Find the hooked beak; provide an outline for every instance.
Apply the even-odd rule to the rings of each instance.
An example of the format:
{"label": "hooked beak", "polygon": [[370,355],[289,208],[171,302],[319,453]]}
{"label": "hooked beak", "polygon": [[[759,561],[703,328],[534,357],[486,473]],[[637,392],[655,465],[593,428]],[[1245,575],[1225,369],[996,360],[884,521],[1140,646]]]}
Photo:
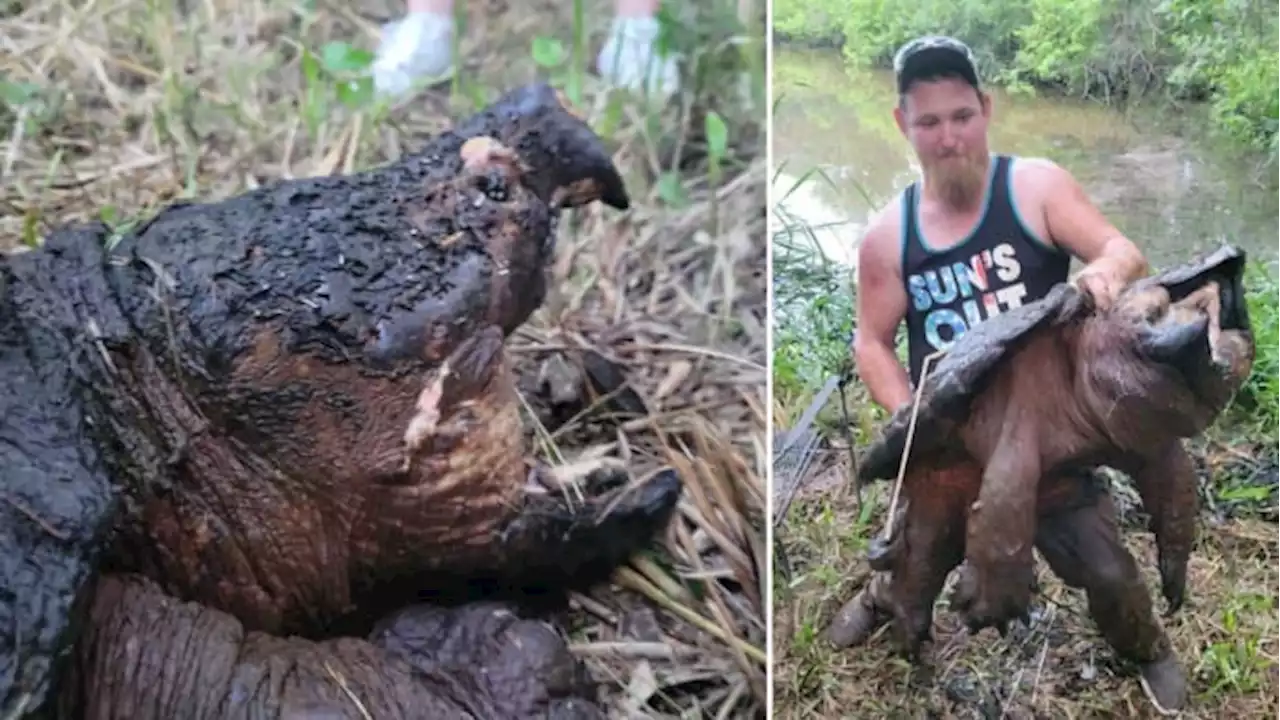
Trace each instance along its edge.
{"label": "hooked beak", "polygon": [[1209,317],[1203,313],[1198,313],[1192,320],[1185,322],[1170,322],[1155,326],[1146,331],[1140,343],[1143,352],[1154,361],[1176,368],[1184,375],[1192,376],[1209,370],[1212,362],[1212,352],[1209,340]]}

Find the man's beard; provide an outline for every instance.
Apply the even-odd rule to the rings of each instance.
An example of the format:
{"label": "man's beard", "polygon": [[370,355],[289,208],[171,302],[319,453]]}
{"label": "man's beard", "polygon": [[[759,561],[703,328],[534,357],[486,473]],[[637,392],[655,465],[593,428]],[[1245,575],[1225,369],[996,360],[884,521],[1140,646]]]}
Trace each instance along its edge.
{"label": "man's beard", "polygon": [[934,160],[924,166],[927,181],[936,196],[948,205],[957,209],[967,209],[976,206],[985,191],[988,159],[985,154],[967,154]]}

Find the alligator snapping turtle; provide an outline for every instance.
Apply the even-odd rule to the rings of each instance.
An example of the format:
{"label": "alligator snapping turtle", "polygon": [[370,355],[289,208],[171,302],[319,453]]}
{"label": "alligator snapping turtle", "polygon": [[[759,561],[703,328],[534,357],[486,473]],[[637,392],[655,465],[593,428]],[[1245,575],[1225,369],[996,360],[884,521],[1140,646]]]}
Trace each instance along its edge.
{"label": "alligator snapping turtle", "polygon": [[[504,339],[542,303],[558,213],[599,200],[625,210],[629,197],[600,140],[545,84],[510,92],[411,156],[365,173],[279,182],[218,203],[174,205],[107,248],[108,228],[95,224],[57,230],[38,250],[0,258],[0,433],[0,719],[56,704],[59,717],[209,718],[288,715],[304,699],[309,717],[357,716],[346,699],[313,685],[325,654],[378,699],[381,717],[419,716],[424,706],[432,717],[525,717],[543,707],[553,685],[565,686],[562,663],[507,688],[500,685],[521,661],[506,658],[507,669],[428,662],[422,650],[334,637],[369,633],[380,616],[420,602],[446,605],[486,599],[518,601],[597,583],[664,529],[682,492],[671,471],[625,489],[626,472],[607,462],[590,472],[591,498],[570,504],[548,470],[525,456],[516,391],[504,352]],[[498,642],[478,611],[428,617],[420,607],[396,625],[402,635],[451,622],[486,643]],[[552,639],[529,651],[550,657]]]}
{"label": "alligator snapping turtle", "polygon": [[[894,520],[889,540],[871,550],[873,568],[892,571],[888,592],[900,642],[913,657],[930,630],[933,605],[951,569],[965,561],[952,603],[974,631],[1025,616],[1033,586],[1033,547],[1037,547],[1064,582],[1088,591],[1092,615],[1116,650],[1141,662],[1155,662],[1169,651],[1132,557],[1120,543],[1109,498],[1088,472],[1105,464],[1133,477],[1157,541],[1163,592],[1171,614],[1182,605],[1197,508],[1196,477],[1182,441],[1202,431],[1223,409],[1250,373],[1254,351],[1243,287],[1244,251],[1227,246],[1186,265],[1131,283],[1108,312],[1099,311],[1073,285],[1062,283],[1042,299],[976,326],[957,341],[925,381],[902,489],[905,506]],[[908,406],[894,415],[865,454],[859,469],[858,482],[897,477],[912,411]]]}

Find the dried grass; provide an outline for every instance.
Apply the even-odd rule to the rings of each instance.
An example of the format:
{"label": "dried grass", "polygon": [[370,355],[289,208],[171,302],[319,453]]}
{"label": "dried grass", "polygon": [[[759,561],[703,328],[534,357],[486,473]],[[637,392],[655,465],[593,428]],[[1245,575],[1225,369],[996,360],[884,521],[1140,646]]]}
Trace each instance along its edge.
{"label": "dried grass", "polygon": [[[765,109],[732,111],[724,98],[699,97],[691,106],[667,108],[654,134],[633,107],[612,139],[636,206],[627,215],[592,207],[562,225],[553,298],[511,342],[526,381],[549,355],[589,348],[625,366],[630,385],[648,404],[651,416],[620,425],[578,422],[541,436],[551,458],[575,459],[597,452],[621,456],[639,475],[668,464],[683,474],[687,492],[661,552],[639,559],[608,587],[575,601],[580,619],[573,645],[606,684],[616,715],[754,717],[763,715],[764,673],[765,341],[765,170],[759,141]],[[0,244],[12,245],[64,222],[148,214],[179,198],[219,199],[276,179],[355,170],[396,158],[468,111],[446,89],[433,91],[376,123],[367,115],[335,107],[319,118],[314,134],[294,101],[305,94],[297,48],[339,39],[372,49],[380,22],[399,14],[399,5],[369,0],[352,5],[319,0],[309,20],[301,21],[303,5],[279,0],[85,0],[45,0],[0,10],[0,78],[40,85],[39,99],[15,115],[0,108]],[[536,77],[528,52],[534,34],[557,34],[571,25],[569,2],[513,3],[468,2],[462,75],[494,93]],[[708,187],[704,165],[687,160],[698,146],[698,108],[711,101],[730,122],[733,158],[718,189]],[[682,148],[686,207],[675,210],[658,200],[654,178],[676,146]],[[593,1],[588,9],[593,58],[610,5]],[[704,77],[703,88],[733,83]]]}

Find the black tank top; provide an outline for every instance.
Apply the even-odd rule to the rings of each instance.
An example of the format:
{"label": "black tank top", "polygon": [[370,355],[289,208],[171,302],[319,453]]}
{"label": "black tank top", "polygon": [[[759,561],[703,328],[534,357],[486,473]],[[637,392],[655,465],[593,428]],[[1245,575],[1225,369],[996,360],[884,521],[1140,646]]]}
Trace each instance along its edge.
{"label": "black tank top", "polygon": [[1001,312],[1044,297],[1053,286],[1067,280],[1071,256],[1060,249],[1046,244],[1026,227],[1013,204],[1010,188],[1012,156],[993,155],[984,213],[972,233],[955,246],[940,252],[930,249],[920,234],[918,219],[918,182],[904,190],[902,229],[902,274],[909,303],[905,319],[908,333],[909,371],[913,386],[918,385],[924,357],[950,345],[966,329]]}

